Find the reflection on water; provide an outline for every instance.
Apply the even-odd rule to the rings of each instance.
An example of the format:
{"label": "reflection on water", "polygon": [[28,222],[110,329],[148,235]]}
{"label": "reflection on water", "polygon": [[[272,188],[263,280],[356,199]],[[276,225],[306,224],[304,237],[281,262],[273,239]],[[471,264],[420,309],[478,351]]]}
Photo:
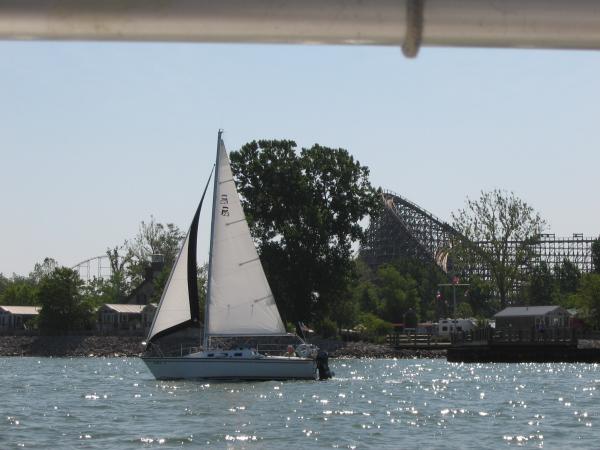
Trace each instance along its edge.
{"label": "reflection on water", "polygon": [[0,363],[0,448],[117,448],[121,449],[198,447],[229,448],[425,448],[429,449],[522,447],[537,448],[598,448],[600,409],[596,389],[600,384],[600,367],[593,364],[451,364],[441,360],[337,360],[332,363],[337,378],[328,381],[226,383],[155,381],[139,359],[63,359],[1,358]]}

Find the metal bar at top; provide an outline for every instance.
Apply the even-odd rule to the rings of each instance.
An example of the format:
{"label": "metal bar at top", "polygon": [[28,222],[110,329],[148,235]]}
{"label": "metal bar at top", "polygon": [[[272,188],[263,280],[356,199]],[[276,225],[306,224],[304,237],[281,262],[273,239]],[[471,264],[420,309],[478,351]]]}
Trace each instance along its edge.
{"label": "metal bar at top", "polygon": [[0,0],[0,39],[95,40],[266,43],[328,44],[357,44],[402,46],[407,56],[415,56],[419,46],[514,47],[580,49],[600,49],[600,1],[594,0]]}

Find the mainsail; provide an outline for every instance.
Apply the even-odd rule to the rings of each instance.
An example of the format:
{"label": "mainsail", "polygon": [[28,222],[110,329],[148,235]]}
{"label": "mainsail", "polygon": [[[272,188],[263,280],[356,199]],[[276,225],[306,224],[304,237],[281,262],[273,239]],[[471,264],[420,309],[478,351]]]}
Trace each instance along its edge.
{"label": "mainsail", "polygon": [[147,343],[186,327],[199,327],[200,315],[199,300],[197,282],[197,237],[199,216],[210,179],[210,175],[184,242],[173,267],[166,285],[164,289],[147,338]]}
{"label": "mainsail", "polygon": [[219,134],[217,156],[211,240],[211,250],[209,266],[206,325],[206,336],[211,335],[230,336],[284,334],[285,330],[262,266],[250,234],[233,177],[227,152]]}

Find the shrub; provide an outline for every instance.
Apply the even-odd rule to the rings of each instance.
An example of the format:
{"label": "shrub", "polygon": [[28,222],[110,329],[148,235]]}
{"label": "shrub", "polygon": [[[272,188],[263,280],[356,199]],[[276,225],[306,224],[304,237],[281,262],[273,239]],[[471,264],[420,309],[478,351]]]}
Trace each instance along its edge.
{"label": "shrub", "polygon": [[324,338],[333,338],[337,337],[338,327],[336,322],[327,317],[322,319],[316,325],[316,330],[319,335]]}
{"label": "shrub", "polygon": [[381,343],[385,342],[385,337],[392,332],[393,329],[392,324],[378,317],[371,313],[363,313],[360,318],[360,327],[363,339],[374,342]]}

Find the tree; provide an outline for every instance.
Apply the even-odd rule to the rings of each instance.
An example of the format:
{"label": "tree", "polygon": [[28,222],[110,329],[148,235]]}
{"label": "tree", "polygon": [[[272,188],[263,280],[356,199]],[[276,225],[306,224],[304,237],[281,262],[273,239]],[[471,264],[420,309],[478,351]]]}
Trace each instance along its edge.
{"label": "tree", "polygon": [[555,294],[556,282],[554,275],[546,263],[542,262],[540,265],[534,268],[529,276],[529,282],[525,289],[526,304],[530,305],[550,305]]}
{"label": "tree", "polygon": [[[137,235],[131,242],[126,242],[126,254],[123,261],[126,265],[126,274],[133,286],[139,285],[143,280],[147,278],[148,273],[151,269],[151,255],[162,255],[164,259],[164,266],[163,270],[168,275],[174,263],[185,235],[180,231],[178,227],[171,223],[164,224],[156,222],[153,215],[148,223],[142,221]],[[111,260],[111,265],[115,263],[113,260],[118,261],[114,257],[119,255],[119,249],[115,248],[107,251]]]}
{"label": "tree", "polygon": [[393,327],[391,323],[384,320],[371,313],[362,313],[359,317],[360,327],[362,331],[363,338],[373,342],[384,343],[386,336],[393,331]]}
{"label": "tree", "polygon": [[252,234],[257,244],[266,274],[286,321],[309,321],[318,314],[321,318],[329,315],[347,298],[349,283],[353,280],[352,244],[365,236],[359,222],[365,217],[379,211],[379,201],[368,180],[369,170],[358,162],[344,149],[333,149],[317,145],[297,153],[295,141],[261,141],[248,143],[239,150],[230,154],[232,168]]}
{"label": "tree", "polygon": [[48,275],[54,271],[59,265],[58,265],[57,261],[50,257],[46,257],[41,263],[35,263],[33,271],[29,274],[29,278],[36,284],[40,282],[43,277]]}
{"label": "tree", "polygon": [[0,305],[25,306],[37,305],[37,285],[29,278],[21,277],[13,275],[12,279],[5,279],[6,281],[0,294]]}
{"label": "tree", "polygon": [[383,265],[377,270],[378,282],[378,295],[382,302],[382,317],[386,320],[393,323],[401,323],[405,322],[405,316],[410,313],[415,314],[418,320],[419,307],[418,294],[416,283],[409,275],[401,275],[396,268],[391,265]]}
{"label": "tree", "polygon": [[557,279],[559,291],[562,297],[576,292],[578,288],[581,277],[581,272],[577,266],[567,259],[565,258],[562,263],[555,267],[555,275]]}
{"label": "tree", "polygon": [[121,252],[125,245],[106,249],[106,254],[109,260],[111,271],[111,275],[108,281],[108,296],[112,299],[111,303],[122,303],[127,296],[130,290],[130,285],[127,279],[127,272],[126,268],[132,257],[128,252],[125,256],[121,256]]}
{"label": "tree", "polygon": [[592,249],[592,260],[593,264],[594,272],[600,274],[600,238],[597,239],[593,241],[591,251]]}
{"label": "tree", "polygon": [[439,284],[447,282],[446,276],[436,264],[424,262],[415,258],[404,257],[393,261],[392,264],[400,273],[413,279],[416,284],[418,295],[420,316],[422,320],[427,319],[434,321],[438,319],[438,306],[435,301],[439,288]]}
{"label": "tree", "polygon": [[458,305],[457,310],[457,317],[464,318],[470,318],[474,317],[474,315],[473,310],[468,302],[462,302]]}
{"label": "tree", "polygon": [[96,306],[100,306],[106,303],[124,303],[131,287],[126,274],[127,264],[129,260],[127,255],[121,257],[120,253],[124,246],[107,249],[106,254],[109,260],[111,271],[110,277],[104,278],[93,278],[85,283],[82,289],[83,296],[87,301]]}
{"label": "tree", "polygon": [[377,314],[381,311],[381,301],[378,296],[377,288],[371,281],[362,281],[357,283],[352,290],[352,294],[355,299],[360,311]]}
{"label": "tree", "polygon": [[43,331],[53,334],[64,334],[91,328],[93,322],[92,317],[92,306],[84,300],[82,293],[83,282],[76,271],[65,267],[58,267],[50,273],[43,276],[39,284],[38,293],[38,302],[42,307],[38,319],[38,325]]}
{"label": "tree", "polygon": [[572,303],[578,310],[580,314],[589,325],[596,329],[600,329],[600,274],[593,273],[589,273],[582,276],[580,286],[576,294],[572,295],[570,299]]}
{"label": "tree", "polygon": [[[522,268],[530,263],[533,256],[532,247],[546,224],[529,205],[511,193],[496,189],[489,192],[482,192],[478,200],[467,199],[466,208],[452,214],[454,226],[467,239],[454,249],[463,257],[470,255],[474,258],[482,258],[488,266],[494,287],[500,298],[500,305],[503,309],[507,304],[509,296],[523,280]],[[474,243],[478,248],[473,251]]]}
{"label": "tree", "polygon": [[10,284],[10,280],[1,273],[0,274],[0,299],[1,299],[4,292],[9,285]]}
{"label": "tree", "polygon": [[469,282],[469,286],[465,292],[464,295],[472,309],[474,316],[489,317],[498,311],[498,304],[493,295],[493,288],[488,280],[485,280],[478,276],[471,276],[468,281]]}

